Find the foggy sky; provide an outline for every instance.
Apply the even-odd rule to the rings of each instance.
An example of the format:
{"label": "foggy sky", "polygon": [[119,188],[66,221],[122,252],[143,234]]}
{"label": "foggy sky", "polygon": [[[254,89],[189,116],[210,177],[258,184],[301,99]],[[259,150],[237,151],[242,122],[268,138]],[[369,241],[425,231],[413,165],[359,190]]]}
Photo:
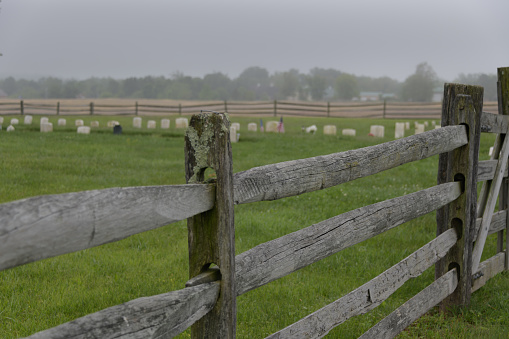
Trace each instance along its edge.
{"label": "foggy sky", "polygon": [[119,78],[140,77],[148,75],[168,77],[177,72],[200,77],[213,72],[221,72],[233,79],[249,66],[265,67],[271,73],[295,68],[304,73],[315,67],[337,69],[344,72],[375,77],[388,76],[401,81],[413,73],[418,62],[428,62],[442,79],[450,82],[461,73],[496,73],[496,68],[509,66],[509,0],[352,0],[348,1],[336,0],[140,0],[1,0],[0,8],[0,79],[8,76],[31,78],[54,76],[66,79],[84,79],[95,76]]}

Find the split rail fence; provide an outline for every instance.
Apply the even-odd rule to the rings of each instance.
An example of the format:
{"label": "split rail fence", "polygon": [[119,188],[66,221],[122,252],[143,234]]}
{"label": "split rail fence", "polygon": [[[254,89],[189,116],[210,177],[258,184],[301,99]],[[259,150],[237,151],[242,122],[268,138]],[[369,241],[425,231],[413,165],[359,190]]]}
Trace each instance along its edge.
{"label": "split rail fence", "polygon": [[[78,104],[68,100],[62,102],[56,101],[46,101],[42,102],[37,100],[19,101],[1,100],[0,105],[0,115],[128,115],[155,116],[193,114],[202,110],[207,111],[222,111],[237,115],[284,116],[348,117],[371,118],[424,118],[439,119],[441,114],[441,103],[437,102],[429,103],[409,103],[388,101],[378,102],[352,103],[312,102],[292,101],[229,102],[225,101],[205,102],[170,105],[165,105],[154,103],[140,103],[136,102],[125,104],[108,104],[101,102],[92,102],[85,104]],[[496,109],[496,103],[485,103],[491,106]]]}
{"label": "split rail fence", "polygon": [[[330,330],[354,316],[368,312],[378,306],[407,281],[435,264],[436,280],[365,333],[362,338],[391,338],[434,306],[468,305],[471,293],[484,285],[488,279],[508,268],[509,183],[507,176],[509,109],[509,68],[499,68],[499,114],[483,113],[482,87],[453,84],[445,84],[442,114],[442,128],[401,139],[361,149],[258,167],[233,174],[228,117],[220,113],[204,113],[193,116],[186,137],[186,185],[118,188],[34,197],[0,205],[0,270],[103,244],[187,218],[189,241],[189,280],[184,289],[150,297],[136,299],[35,334],[29,338],[63,338],[84,336],[90,338],[167,338],[175,336],[190,326],[194,338],[234,338],[236,331],[236,297],[422,215],[437,210],[437,237],[375,278],[337,300],[273,334],[269,338],[313,338],[325,336]],[[439,154],[438,184],[427,189],[353,210],[259,245],[236,256],[234,248],[234,205],[279,199],[334,186]],[[487,161],[478,161],[480,132],[498,134],[492,158]],[[487,234],[498,233],[498,253],[487,261],[479,262]],[[216,180],[204,182],[204,172],[209,167],[216,172]],[[480,180],[485,183],[477,200],[477,184]],[[498,212],[493,213],[500,192]]]}

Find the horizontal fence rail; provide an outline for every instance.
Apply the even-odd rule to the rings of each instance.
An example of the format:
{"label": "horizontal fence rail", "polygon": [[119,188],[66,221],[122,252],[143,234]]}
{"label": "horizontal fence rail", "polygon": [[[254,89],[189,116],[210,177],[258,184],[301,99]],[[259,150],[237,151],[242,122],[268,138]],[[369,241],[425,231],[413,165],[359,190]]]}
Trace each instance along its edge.
{"label": "horizontal fence rail", "polygon": [[342,250],[382,233],[417,217],[424,215],[441,207],[455,200],[461,193],[460,182],[451,182],[399,197],[356,209],[262,244],[236,256],[236,270],[237,296],[275,280]]}
{"label": "horizontal fence rail", "polygon": [[252,202],[274,200],[297,195],[330,187],[384,171],[401,165],[453,150],[468,143],[465,127],[460,125],[441,128],[405,138],[381,144],[344,152],[304,159],[289,161],[255,168],[234,174],[234,194],[235,204],[240,204]]}
{"label": "horizontal fence rail", "polygon": [[456,242],[458,238],[456,230],[450,229],[414,252],[398,263],[363,285],[330,304],[314,312],[297,322],[273,334],[267,338],[276,339],[301,337],[312,338],[319,338],[325,335],[332,329],[354,316],[365,314],[378,306],[387,299],[407,281],[420,275],[438,260],[443,257]]}
{"label": "horizontal fence rail", "polygon": [[[281,100],[248,102],[236,101],[204,101],[164,104],[164,100],[149,100],[131,101],[127,99],[103,100],[88,102],[82,99],[69,99],[60,101],[48,99],[42,100],[26,100],[16,101],[9,99],[2,99],[0,103],[0,115],[30,114],[36,115],[160,115],[193,114],[202,110],[224,112],[237,115],[284,116],[348,117],[371,118],[424,118],[439,119],[441,114],[441,102],[423,103],[416,103],[387,101],[338,103],[334,102],[314,102]],[[485,103],[485,109],[496,111],[496,103]],[[110,103],[116,100],[120,103]]]}
{"label": "horizontal fence rail", "polygon": [[59,255],[89,248],[125,238],[132,235],[172,223],[211,209],[214,205],[214,187],[210,185],[188,184],[190,185],[156,186],[105,189],[55,195],[40,196],[2,204],[0,206],[0,270]]}

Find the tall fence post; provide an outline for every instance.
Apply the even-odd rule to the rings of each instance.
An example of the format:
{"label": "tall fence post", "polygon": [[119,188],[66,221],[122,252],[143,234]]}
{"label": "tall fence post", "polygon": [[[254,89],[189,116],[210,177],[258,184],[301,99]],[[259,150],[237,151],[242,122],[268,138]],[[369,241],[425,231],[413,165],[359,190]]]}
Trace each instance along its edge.
{"label": "tall fence post", "polygon": [[225,101],[224,99],[224,112],[228,112],[227,103],[226,99]]}
{"label": "tall fence post", "polygon": [[93,115],[94,113],[94,103],[92,102],[91,101],[89,105],[90,107],[90,115]]}
{"label": "tall fence post", "polygon": [[135,115],[138,116],[138,101],[136,101],[135,104]]}
{"label": "tall fence post", "polygon": [[20,102],[20,114],[23,115],[24,115],[24,102],[22,99]]}
{"label": "tall fence post", "polygon": [[182,114],[182,106],[179,102],[179,111],[178,112],[180,117]]}
{"label": "tall fence post", "polygon": [[60,113],[60,102],[57,102],[56,113],[58,116]]}
{"label": "tall fence post", "polygon": [[385,119],[386,115],[386,109],[387,99],[384,99],[383,104],[383,119]]}
{"label": "tall fence post", "polygon": [[462,182],[462,195],[451,203],[437,211],[437,236],[451,228],[455,228],[458,233],[458,240],[445,257],[438,262],[435,267],[435,274],[436,280],[453,268],[457,268],[458,276],[458,285],[454,292],[441,303],[441,309],[444,310],[453,305],[469,305],[472,283],[472,248],[476,218],[478,157],[480,138],[480,118],[482,113],[483,95],[483,88],[478,86],[471,86],[456,84],[444,84],[444,97],[442,111],[442,126],[457,125],[465,125],[468,136],[469,143],[451,152],[440,154],[438,173],[438,184],[454,181]]}
{"label": "tall fence post", "polygon": [[277,115],[277,100],[274,100],[274,117],[278,116]]}
{"label": "tall fence post", "polygon": [[[192,338],[235,338],[236,324],[235,254],[232,153],[229,132],[230,123],[226,114],[220,113],[200,113],[192,117],[185,137],[186,151],[186,182],[191,183],[202,183],[206,180],[216,183],[216,193],[215,207],[211,210],[188,219],[189,253],[189,273],[191,278],[210,270],[212,264],[218,265],[220,273],[220,295],[215,306],[211,311],[192,326]],[[213,169],[216,175],[215,179],[205,178],[205,170],[209,168]]]}
{"label": "tall fence post", "polygon": [[330,102],[327,102],[327,117],[330,117]]}
{"label": "tall fence post", "polygon": [[[498,110],[500,115],[509,115],[509,66],[504,68],[498,68],[498,80],[497,84],[498,98]],[[502,252],[504,249],[504,241],[505,243],[505,270],[509,270],[509,212],[506,218],[505,241],[504,240],[504,231],[499,231],[497,237],[497,252]],[[499,210],[505,210],[509,211],[509,178],[504,178],[501,186],[499,200]],[[501,138],[501,144],[504,142]]]}

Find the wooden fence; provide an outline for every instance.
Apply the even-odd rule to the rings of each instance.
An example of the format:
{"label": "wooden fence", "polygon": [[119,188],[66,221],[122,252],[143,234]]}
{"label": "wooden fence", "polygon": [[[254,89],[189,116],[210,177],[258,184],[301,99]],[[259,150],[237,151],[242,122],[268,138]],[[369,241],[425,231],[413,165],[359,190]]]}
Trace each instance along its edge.
{"label": "wooden fence", "polygon": [[[369,118],[424,118],[439,119],[441,114],[441,103],[407,103],[387,101],[380,102],[346,103],[287,101],[231,102],[224,101],[206,102],[198,102],[172,105],[158,104],[158,100],[143,102],[130,102],[126,100],[122,100],[115,104],[104,101],[86,103],[82,100],[75,100],[57,101],[47,100],[43,101],[31,100],[24,101],[0,100],[0,115],[114,115],[138,115],[142,116],[189,115],[201,111],[222,111],[237,115],[284,116],[350,117]],[[484,108],[488,111],[497,111],[496,103],[486,103],[488,107]]]}
{"label": "wooden fence", "polygon": [[[222,113],[204,113],[193,116],[186,137],[186,185],[118,188],[34,197],[0,205],[0,270],[111,242],[179,220],[188,219],[190,279],[184,289],[155,296],[136,299],[35,334],[29,338],[67,338],[81,335],[98,338],[170,338],[192,326],[192,336],[196,338],[234,338],[236,331],[236,297],[422,215],[437,210],[437,237],[378,276],[339,299],[274,334],[268,338],[319,338],[351,317],[368,312],[378,306],[408,280],[419,275],[435,263],[436,280],[365,333],[362,338],[393,337],[435,305],[468,305],[471,293],[484,285],[487,280],[508,267],[507,237],[509,189],[507,174],[509,138],[505,138],[509,124],[509,68],[499,68],[500,114],[483,113],[482,87],[453,84],[445,84],[442,114],[442,128],[366,148],[264,166],[233,174],[228,117]],[[330,187],[439,154],[438,185],[420,191],[353,210],[259,245],[236,256],[234,246],[234,205],[280,199]],[[491,160],[478,162],[480,132],[498,133]],[[487,234],[498,233],[498,254],[482,263],[480,257]],[[216,172],[216,180],[204,182],[204,173],[208,167]],[[476,184],[485,182],[478,200]],[[493,213],[500,190],[499,212]]]}

